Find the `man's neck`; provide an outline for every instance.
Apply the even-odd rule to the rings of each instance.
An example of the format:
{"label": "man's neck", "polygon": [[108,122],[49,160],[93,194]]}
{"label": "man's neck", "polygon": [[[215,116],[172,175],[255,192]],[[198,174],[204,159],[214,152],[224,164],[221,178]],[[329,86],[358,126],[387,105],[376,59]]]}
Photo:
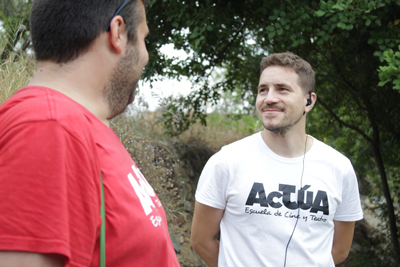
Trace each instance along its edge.
{"label": "man's neck", "polygon": [[264,141],[269,148],[275,153],[280,156],[289,158],[293,158],[301,156],[310,149],[313,143],[312,138],[306,135],[305,130],[296,132],[292,131],[284,135],[277,134],[270,131],[264,129],[261,134]]}
{"label": "man's neck", "polygon": [[42,86],[50,88],[59,92],[65,95],[83,106],[104,123],[109,126],[107,101],[104,97],[103,90],[108,81],[107,78],[112,70],[112,64],[105,62],[104,58],[99,56],[96,51],[90,51],[81,56],[77,59],[71,62],[64,64],[59,64],[47,61],[38,61],[36,73],[28,85]]}

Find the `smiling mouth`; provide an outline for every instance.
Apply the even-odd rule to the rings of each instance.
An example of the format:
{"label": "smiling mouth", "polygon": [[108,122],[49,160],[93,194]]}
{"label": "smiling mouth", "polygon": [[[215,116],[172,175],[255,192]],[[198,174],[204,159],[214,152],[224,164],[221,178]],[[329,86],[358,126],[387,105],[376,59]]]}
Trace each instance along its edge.
{"label": "smiling mouth", "polygon": [[280,113],[285,111],[283,109],[273,108],[267,108],[261,111],[264,113]]}

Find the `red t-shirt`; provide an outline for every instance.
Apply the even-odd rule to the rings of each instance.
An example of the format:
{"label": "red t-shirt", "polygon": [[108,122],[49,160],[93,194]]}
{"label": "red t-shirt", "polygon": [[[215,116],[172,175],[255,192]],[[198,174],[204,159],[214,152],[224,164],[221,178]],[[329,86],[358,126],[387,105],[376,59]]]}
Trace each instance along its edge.
{"label": "red t-shirt", "polygon": [[101,223],[100,210],[100,170],[103,174],[106,209],[106,266],[179,266],[169,235],[165,212],[155,192],[140,172],[130,156],[114,132],[82,106],[57,91],[41,87],[27,87],[20,90],[0,107],[0,250],[61,254],[66,257],[66,266],[99,266],[99,231]]}

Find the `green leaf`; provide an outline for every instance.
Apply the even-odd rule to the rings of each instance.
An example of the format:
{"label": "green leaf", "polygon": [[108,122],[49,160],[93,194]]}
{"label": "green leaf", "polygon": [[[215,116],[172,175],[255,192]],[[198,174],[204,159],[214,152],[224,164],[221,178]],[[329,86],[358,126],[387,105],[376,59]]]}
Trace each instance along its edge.
{"label": "green leaf", "polygon": [[268,10],[264,7],[262,7],[258,9],[257,12],[261,12],[263,16],[267,15],[268,14]]}
{"label": "green leaf", "polygon": [[321,10],[317,10],[319,11],[314,12],[314,15],[317,17],[321,17],[325,15],[325,12]]}
{"label": "green leaf", "polygon": [[339,20],[342,22],[347,23],[349,21],[347,16],[346,16],[342,14],[339,15]]}
{"label": "green leaf", "polygon": [[383,3],[378,3],[376,7],[379,8],[383,7],[386,5]]}
{"label": "green leaf", "polygon": [[378,83],[378,86],[383,87],[388,81],[389,80],[385,81],[382,81]]}
{"label": "green leaf", "polygon": [[332,6],[333,9],[337,9],[341,11],[345,9],[340,5],[338,4],[334,4],[336,5]]}
{"label": "green leaf", "polygon": [[199,27],[196,26],[193,31],[189,38],[192,39],[196,38],[199,34]]}
{"label": "green leaf", "polygon": [[347,27],[347,25],[345,23],[341,22],[340,21],[337,25],[338,28],[342,29],[346,29]]}
{"label": "green leaf", "polygon": [[276,33],[277,32],[273,31],[268,33],[268,37],[269,39],[273,39],[275,37]]}
{"label": "green leaf", "polygon": [[327,3],[328,10],[329,9],[331,9],[333,7],[334,3],[333,1],[329,0]]}
{"label": "green leaf", "polygon": [[368,4],[368,8],[369,10],[373,10],[375,6],[375,2],[373,1],[369,1]]}
{"label": "green leaf", "polygon": [[197,39],[195,42],[195,47],[198,47],[201,41],[201,39]]}
{"label": "green leaf", "polygon": [[277,29],[277,34],[280,35],[282,35],[284,31],[282,30],[284,29],[279,29],[278,31]]}

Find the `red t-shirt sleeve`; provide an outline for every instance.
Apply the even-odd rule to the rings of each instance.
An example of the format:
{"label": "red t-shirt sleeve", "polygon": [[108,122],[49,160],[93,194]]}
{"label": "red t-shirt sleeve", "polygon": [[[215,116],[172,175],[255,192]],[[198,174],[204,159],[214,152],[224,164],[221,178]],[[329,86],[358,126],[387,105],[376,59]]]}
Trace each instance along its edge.
{"label": "red t-shirt sleeve", "polygon": [[85,138],[80,138],[73,135],[55,121],[47,121],[23,123],[1,133],[0,142],[0,250],[19,251],[26,251],[40,253],[56,253],[66,256],[66,266],[89,266],[91,257],[98,236],[98,232],[101,221],[100,216],[99,171],[94,152]]}

